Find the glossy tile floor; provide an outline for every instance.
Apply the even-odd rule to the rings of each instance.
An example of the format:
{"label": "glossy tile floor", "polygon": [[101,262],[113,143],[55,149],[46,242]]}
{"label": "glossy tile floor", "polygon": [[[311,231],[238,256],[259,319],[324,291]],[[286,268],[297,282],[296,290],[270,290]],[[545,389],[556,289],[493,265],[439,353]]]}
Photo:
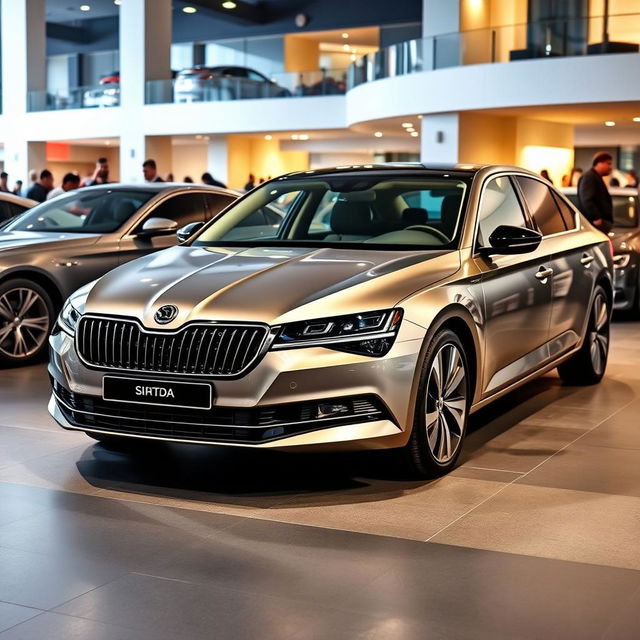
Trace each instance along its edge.
{"label": "glossy tile floor", "polygon": [[459,469],[433,483],[398,480],[379,455],[297,455],[194,447],[156,446],[132,455],[107,450],[85,436],[57,429],[46,412],[48,389],[44,366],[0,372],[0,639],[138,639],[394,639],[640,638],[640,323],[621,322],[614,325],[612,353],[607,377],[598,388],[564,388],[554,373],[536,381],[474,417]]}

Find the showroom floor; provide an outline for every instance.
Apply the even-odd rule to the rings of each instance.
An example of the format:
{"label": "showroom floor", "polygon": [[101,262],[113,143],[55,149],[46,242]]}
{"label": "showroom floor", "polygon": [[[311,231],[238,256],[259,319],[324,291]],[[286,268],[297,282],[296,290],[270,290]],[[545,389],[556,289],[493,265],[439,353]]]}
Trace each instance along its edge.
{"label": "showroom floor", "polygon": [[0,372],[0,572],[0,639],[94,640],[167,639],[333,639],[638,638],[640,634],[640,324],[622,321],[614,326],[613,348],[607,377],[598,388],[564,388],[552,373],[474,416],[460,467],[447,477],[431,482],[397,480],[378,455],[299,455],[160,445],[137,455],[116,453],[94,444],[86,435],[59,430],[45,412],[48,390],[44,366]]}

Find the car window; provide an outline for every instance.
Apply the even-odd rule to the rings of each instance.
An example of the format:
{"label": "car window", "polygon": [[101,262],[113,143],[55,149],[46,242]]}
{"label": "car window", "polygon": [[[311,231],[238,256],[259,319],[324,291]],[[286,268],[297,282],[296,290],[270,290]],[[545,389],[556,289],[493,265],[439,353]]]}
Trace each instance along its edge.
{"label": "car window", "polygon": [[616,195],[612,197],[613,210],[614,226],[619,227],[636,227],[638,224],[638,200],[636,196],[632,195]]}
{"label": "car window", "polygon": [[552,192],[554,198],[562,216],[565,225],[567,229],[572,230],[576,228],[576,218],[575,211],[565,202],[563,198]]}
{"label": "car window", "polygon": [[157,192],[131,189],[89,187],[78,191],[69,192],[66,196],[62,195],[33,207],[8,225],[4,230],[86,233],[110,233],[115,231],[131,219],[145,203],[155,196]]}
{"label": "car window", "polygon": [[28,209],[23,206],[10,202],[4,201],[0,201],[0,221],[4,221],[9,220],[22,213]]}
{"label": "car window", "polygon": [[263,76],[254,71],[250,70],[248,72],[247,70],[247,75],[250,80],[258,82],[265,82],[266,80]]}
{"label": "car window", "polygon": [[546,236],[561,232],[566,231],[566,226],[554,199],[549,187],[537,179],[520,176],[515,177],[522,190],[525,201],[532,217],[541,233]]}
{"label": "car window", "polygon": [[478,242],[480,246],[488,246],[488,239],[491,234],[498,226],[507,225],[524,228],[528,226],[521,206],[509,177],[502,176],[490,180],[482,192],[479,214],[479,233]]}
{"label": "car window", "polygon": [[163,202],[147,214],[147,219],[151,217],[158,218],[164,218],[175,221],[179,228],[194,222],[203,222],[207,220],[205,202],[202,194],[198,193],[186,193],[173,196]]}
{"label": "car window", "polygon": [[230,204],[235,201],[235,197],[228,195],[211,193],[202,194],[208,208],[209,217],[215,217],[216,215]]}

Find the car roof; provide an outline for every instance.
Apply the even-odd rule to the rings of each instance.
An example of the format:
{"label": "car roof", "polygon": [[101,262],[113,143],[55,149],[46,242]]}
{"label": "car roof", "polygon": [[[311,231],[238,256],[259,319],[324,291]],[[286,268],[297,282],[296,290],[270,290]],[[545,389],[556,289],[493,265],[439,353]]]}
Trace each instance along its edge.
{"label": "car roof", "polygon": [[39,202],[31,199],[18,196],[12,193],[0,192],[0,200],[27,207],[32,207],[40,203]]}
{"label": "car roof", "polygon": [[239,192],[230,189],[197,183],[159,182],[153,183],[111,183],[79,188],[80,191],[91,190],[118,190],[152,192],[159,193],[171,191],[187,191],[192,190],[207,191],[229,195],[238,196]]}

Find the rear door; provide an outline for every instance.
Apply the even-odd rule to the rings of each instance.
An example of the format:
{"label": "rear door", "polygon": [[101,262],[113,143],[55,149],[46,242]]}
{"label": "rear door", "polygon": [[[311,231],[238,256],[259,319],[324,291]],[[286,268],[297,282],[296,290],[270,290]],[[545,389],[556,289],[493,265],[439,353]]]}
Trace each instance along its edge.
{"label": "rear door", "polygon": [[[481,280],[484,299],[484,327],[485,353],[483,377],[483,393],[488,396],[534,370],[548,357],[547,345],[551,312],[551,279],[549,274],[550,258],[547,247],[541,246],[533,252],[517,255],[481,255],[477,252],[474,260],[482,273]],[[478,214],[477,247],[489,245],[488,238],[498,226],[503,225],[532,228],[532,223],[522,206],[519,195],[510,176],[505,174],[489,179],[483,187]]]}
{"label": "rear door", "polygon": [[550,267],[553,271],[552,284],[552,306],[549,341],[550,355],[555,356],[575,345],[582,334],[586,320],[595,279],[595,255],[592,247],[583,247],[583,238],[577,230],[577,222],[575,213],[568,204],[543,181],[530,176],[517,176],[516,180],[521,189],[525,203],[536,227],[544,236],[542,243],[551,255]]}

